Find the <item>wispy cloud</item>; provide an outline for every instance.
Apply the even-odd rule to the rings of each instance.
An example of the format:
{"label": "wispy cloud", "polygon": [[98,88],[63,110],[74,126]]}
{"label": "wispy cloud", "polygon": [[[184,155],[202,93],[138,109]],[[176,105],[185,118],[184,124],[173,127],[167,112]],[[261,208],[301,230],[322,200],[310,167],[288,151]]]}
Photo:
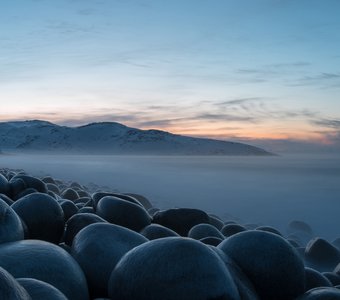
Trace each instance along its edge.
{"label": "wispy cloud", "polygon": [[251,80],[261,82],[272,81],[270,80],[287,77],[287,75],[291,76],[292,74],[301,72],[305,68],[311,66],[311,63],[306,61],[297,61],[295,62],[281,62],[259,66],[255,68],[254,67],[250,68],[246,67],[244,68],[240,68],[236,70],[236,74],[238,74],[245,77],[244,80]]}
{"label": "wispy cloud", "polygon": [[239,98],[225,101],[219,102],[217,102],[217,105],[228,106],[233,106],[243,104],[250,102],[261,100],[264,98],[258,97],[249,97],[247,98]]}
{"label": "wispy cloud", "polygon": [[329,128],[336,129],[340,130],[340,119],[320,119],[316,120],[313,120],[312,123],[319,126]]}
{"label": "wispy cloud", "polygon": [[317,74],[313,75],[305,76],[298,78],[293,82],[292,82],[288,85],[292,86],[308,86],[312,85],[322,87],[340,87],[340,73],[335,73],[324,72]]}
{"label": "wispy cloud", "polygon": [[235,115],[231,114],[223,113],[202,113],[204,114],[199,114],[195,116],[190,118],[192,120],[203,120],[217,122],[215,121],[221,122],[219,121],[232,122],[236,121],[239,122],[248,122],[253,123],[258,121],[258,119],[254,117],[250,116]]}

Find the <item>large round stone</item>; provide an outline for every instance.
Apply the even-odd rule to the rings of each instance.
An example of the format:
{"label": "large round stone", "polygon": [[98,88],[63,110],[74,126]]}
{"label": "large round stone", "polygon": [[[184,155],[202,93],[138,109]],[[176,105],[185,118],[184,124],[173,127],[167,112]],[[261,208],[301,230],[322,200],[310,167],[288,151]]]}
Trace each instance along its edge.
{"label": "large round stone", "polygon": [[0,266],[7,270],[16,278],[34,278],[48,283],[59,289],[67,298],[75,300],[85,300],[89,299],[87,285],[85,277],[81,269],[72,256],[58,246],[47,242],[35,240],[25,240],[15,242],[0,244]]}
{"label": "large round stone", "polygon": [[194,226],[201,223],[205,223],[209,224],[210,220],[209,216],[204,211],[196,209],[184,208],[178,208],[174,209],[170,209],[156,212],[153,217],[153,222],[164,226],[169,228],[173,230],[182,236],[187,236],[190,229]]}
{"label": "large round stone", "polygon": [[18,195],[24,191],[27,187],[27,186],[23,179],[17,178],[16,179],[12,179],[9,184],[10,186],[10,194],[13,199],[18,197],[16,196]]}
{"label": "large round stone", "polygon": [[92,213],[78,213],[70,218],[66,223],[66,226],[64,234],[64,243],[70,246],[72,243],[74,238],[82,229],[91,224],[98,223],[107,223],[107,221],[96,215]]}
{"label": "large round stone", "polygon": [[231,299],[240,300],[236,286],[230,274],[217,254],[203,244],[195,240],[178,237],[170,237],[151,241],[135,248],[128,252],[119,262],[113,271],[111,275],[108,288],[109,290],[109,295],[112,299],[127,300],[179,300]]}
{"label": "large round stone", "polygon": [[198,224],[191,228],[188,234],[188,237],[198,240],[208,237],[216,237],[222,239],[224,239],[224,237],[222,233],[215,227],[213,225],[207,224]]}
{"label": "large round stone", "polygon": [[20,174],[19,174],[15,176],[9,181],[19,178],[23,180],[28,188],[32,188],[36,190],[41,193],[47,193],[47,191],[48,191],[45,183],[39,179],[31,176]]}
{"label": "large round stone", "polygon": [[120,199],[125,200],[129,202],[134,203],[138,205],[143,206],[138,200],[131,196],[117,193],[105,192],[97,192],[92,195],[94,206],[95,208],[96,206],[101,199],[107,196],[110,196],[115,197]]}
{"label": "large round stone", "polygon": [[21,221],[19,217],[16,213],[7,203],[0,199],[0,244],[3,243],[21,240],[24,239],[24,232],[23,227]]}
{"label": "large round stone", "polygon": [[64,294],[56,288],[53,286],[45,282],[36,279],[30,278],[19,278],[17,280],[21,286],[23,286],[33,300],[41,300],[45,299],[52,300],[68,300]]}
{"label": "large round stone", "polygon": [[126,193],[125,195],[129,196],[135,199],[140,202],[143,206],[144,208],[148,210],[148,209],[152,208],[152,205],[150,201],[145,197],[141,195],[133,193]]}
{"label": "large round stone", "polygon": [[68,188],[62,192],[61,195],[62,198],[74,201],[75,200],[79,198],[79,196],[77,192],[73,189],[72,188]]}
{"label": "large round stone", "polygon": [[151,218],[146,210],[141,206],[134,203],[111,196],[105,196],[98,202],[96,210],[97,214],[104,219],[113,224],[119,225],[130,229],[138,232],[145,227],[151,223]]}
{"label": "large round stone", "polygon": [[294,248],[283,238],[275,234],[262,231],[258,231],[252,230],[236,234],[222,242],[218,247],[232,258],[254,285],[255,288],[261,299],[267,299],[286,300],[293,299],[304,292],[305,280],[305,274],[303,262]]}
{"label": "large round stone", "polygon": [[54,198],[46,194],[38,193],[32,193],[16,201],[12,206],[13,209],[25,223],[27,227],[30,239],[38,239],[55,243],[59,242],[63,233],[65,223],[63,210]]}
{"label": "large round stone", "polygon": [[150,224],[141,230],[140,233],[141,234],[147,238],[147,239],[152,240],[160,238],[168,237],[172,237],[179,236],[177,233],[170,229],[158,224]]}
{"label": "large round stone", "polygon": [[255,290],[253,285],[250,281],[235,262],[221,250],[215,247],[210,246],[210,250],[211,249],[221,258],[232,277],[237,287],[240,297],[240,299],[245,300],[260,300]]}
{"label": "large round stone", "polygon": [[319,272],[311,268],[306,267],[305,270],[305,282],[306,282],[305,286],[305,290],[307,291],[314,288],[319,287],[332,287],[332,283],[323,275]]}
{"label": "large round stone", "polygon": [[76,259],[83,270],[86,276],[89,286],[90,292],[92,297],[107,297],[107,286],[110,274],[123,255],[133,248],[148,241],[145,237],[129,229],[116,225],[104,223],[96,223],[88,226],[81,230],[74,238],[71,251],[72,256]]}
{"label": "large round stone", "polygon": [[15,280],[11,274],[10,274],[4,269],[0,267],[0,299],[7,300],[32,300],[30,296],[26,290]]}
{"label": "large round stone", "polygon": [[64,214],[64,218],[65,222],[74,215],[78,212],[78,207],[70,200],[66,200],[64,199],[59,202],[59,203],[62,209]]}
{"label": "large round stone", "polygon": [[340,261],[340,251],[334,246],[327,241],[323,239],[319,238],[315,238],[310,241],[307,245],[305,252],[305,261],[308,266],[317,270],[321,272],[333,271],[334,269]]}
{"label": "large round stone", "polygon": [[247,230],[245,227],[239,224],[235,224],[232,223],[224,225],[222,229],[221,228],[221,232],[225,237],[229,237],[233,235]]}

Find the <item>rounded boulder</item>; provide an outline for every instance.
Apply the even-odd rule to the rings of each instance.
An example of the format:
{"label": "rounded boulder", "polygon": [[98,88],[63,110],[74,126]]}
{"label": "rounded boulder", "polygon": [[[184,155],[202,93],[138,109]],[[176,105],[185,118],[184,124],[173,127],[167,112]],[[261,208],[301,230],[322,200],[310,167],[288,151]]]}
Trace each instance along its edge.
{"label": "rounded boulder", "polygon": [[112,196],[106,196],[99,200],[96,209],[96,213],[101,217],[111,223],[125,227],[138,232],[145,227],[151,223],[151,218],[146,210],[141,206],[131,202]]}
{"label": "rounded boulder", "polygon": [[119,262],[111,274],[108,287],[109,295],[112,299],[128,300],[132,299],[137,300],[204,300],[211,299],[240,300],[239,295],[235,284],[228,270],[224,265],[222,260],[210,248],[199,242],[194,240],[180,237],[171,237],[156,240],[143,244],[129,251]]}
{"label": "rounded boulder", "polygon": [[53,300],[68,300],[64,294],[56,288],[53,286],[45,282],[36,279],[30,278],[18,278],[17,280],[20,285],[23,286],[33,300],[40,300],[44,299]]}
{"label": "rounded boulder", "polygon": [[23,197],[18,200],[11,206],[13,209],[25,223],[27,227],[29,235],[31,239],[37,239],[55,243],[59,242],[63,233],[65,224],[64,219],[64,214],[62,209],[55,199],[46,194],[38,193],[33,193]]}
{"label": "rounded boulder", "polygon": [[286,300],[293,299],[302,294],[305,290],[305,272],[303,262],[294,248],[283,238],[275,234],[267,232],[253,230],[236,234],[223,241],[218,247],[232,259],[241,269],[253,284],[260,298],[265,300],[267,299]]}
{"label": "rounded boulder", "polygon": [[24,240],[0,245],[0,266],[7,270],[16,278],[32,278],[46,282],[60,290],[67,298],[75,300],[85,300],[89,299],[88,290],[86,280],[83,272],[77,263],[69,253],[57,246],[47,242],[35,240]]}
{"label": "rounded boulder", "polygon": [[86,276],[88,283],[90,292],[92,297],[107,297],[107,286],[110,275],[116,265],[123,255],[133,248],[148,241],[145,237],[129,229],[116,225],[105,223],[96,223],[88,226],[81,230],[74,238],[71,249],[71,253],[83,270]]}

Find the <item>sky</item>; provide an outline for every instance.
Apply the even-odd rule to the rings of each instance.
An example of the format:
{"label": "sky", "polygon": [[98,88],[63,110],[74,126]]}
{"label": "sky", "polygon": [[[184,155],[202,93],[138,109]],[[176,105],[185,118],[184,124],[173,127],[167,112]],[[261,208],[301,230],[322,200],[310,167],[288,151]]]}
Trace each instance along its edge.
{"label": "sky", "polygon": [[312,143],[324,146],[340,145],[340,1],[334,0],[96,0],[2,0],[0,12],[0,121],[36,119],[48,120],[62,125],[77,126],[93,122],[114,121],[144,129],[154,128],[192,136],[276,144],[292,147],[298,143]]}

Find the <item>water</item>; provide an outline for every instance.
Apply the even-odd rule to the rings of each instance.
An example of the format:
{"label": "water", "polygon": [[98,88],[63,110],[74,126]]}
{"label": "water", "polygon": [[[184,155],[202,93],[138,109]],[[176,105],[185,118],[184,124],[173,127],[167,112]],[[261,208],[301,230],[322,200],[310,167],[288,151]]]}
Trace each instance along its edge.
{"label": "water", "polygon": [[93,182],[123,192],[130,192],[142,194],[150,199],[155,206],[160,208],[181,207],[194,207],[216,214],[225,219],[236,219],[243,223],[255,223],[275,226],[284,232],[289,221],[296,219],[308,222],[318,235],[331,239],[340,236],[340,156],[313,156],[293,155],[269,157],[203,157],[173,156],[169,157],[131,156],[64,156],[42,155],[0,155],[0,167],[21,168],[36,176],[49,175],[60,179],[78,181],[83,184]]}

